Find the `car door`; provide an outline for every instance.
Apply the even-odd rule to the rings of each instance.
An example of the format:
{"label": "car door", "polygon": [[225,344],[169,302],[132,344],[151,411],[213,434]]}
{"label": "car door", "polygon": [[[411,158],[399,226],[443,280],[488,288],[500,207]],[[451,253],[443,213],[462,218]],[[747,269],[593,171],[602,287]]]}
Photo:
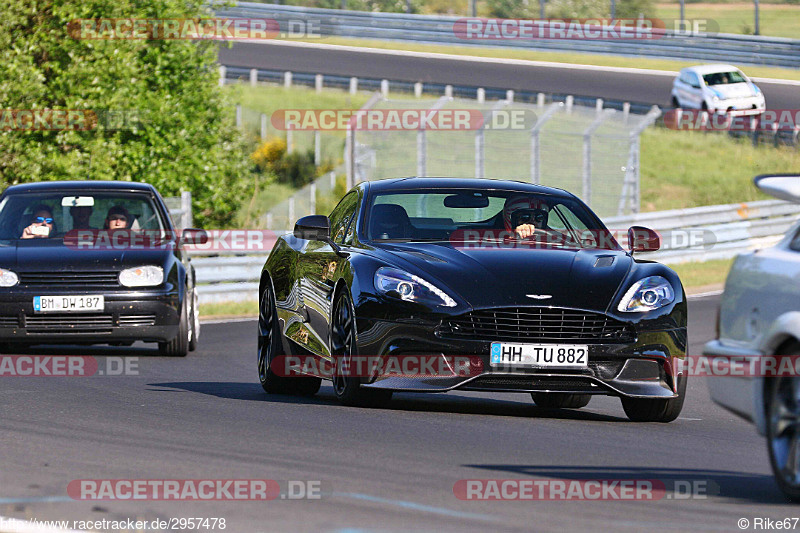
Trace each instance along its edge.
{"label": "car door", "polygon": [[692,108],[700,109],[702,106],[703,98],[702,83],[698,74],[690,71],[687,74],[686,95],[685,99],[687,103],[689,103]]}
{"label": "car door", "polygon": [[[312,352],[324,357],[330,354],[328,343],[328,329],[330,311],[336,274],[341,262],[347,260],[337,255],[329,243],[318,241],[309,241],[298,256],[297,274],[300,284],[305,320],[296,330],[287,332],[288,336]],[[346,195],[329,215],[331,239],[338,245],[344,245],[349,228],[355,219],[360,197],[358,191],[352,191]]]}
{"label": "car door", "polygon": [[789,242],[741,256],[737,259],[726,286],[726,293],[722,303],[720,330],[720,336],[723,341],[744,348],[756,348],[762,345],[771,325],[782,315],[791,311],[800,311],[800,229],[795,227],[793,237]]}

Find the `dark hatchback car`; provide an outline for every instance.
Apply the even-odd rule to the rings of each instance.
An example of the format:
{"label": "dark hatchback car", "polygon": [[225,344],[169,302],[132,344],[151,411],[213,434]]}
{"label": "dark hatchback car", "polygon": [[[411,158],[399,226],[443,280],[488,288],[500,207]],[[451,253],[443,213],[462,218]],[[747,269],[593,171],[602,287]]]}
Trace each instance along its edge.
{"label": "dark hatchback car", "polygon": [[[347,194],[329,216],[314,215],[298,220],[293,234],[279,238],[264,266],[260,286],[258,371],[265,391],[313,395],[320,387],[320,378],[331,379],[336,397],[345,404],[361,404],[388,399],[393,391],[424,392],[470,391],[529,392],[538,406],[574,408],[586,406],[594,394],[620,396],[626,414],[633,420],[669,422],[681,413],[687,381],[677,361],[685,356],[687,315],[686,295],[676,273],[662,264],[633,257],[635,253],[659,248],[659,235],[638,226],[627,231],[630,249],[625,250],[587,205],[567,191],[518,182],[448,178],[409,178],[361,183]],[[363,357],[379,358],[379,366],[392,357],[421,356],[448,358],[467,356],[477,370],[470,373],[434,375],[351,371]]]}
{"label": "dark hatchback car", "polygon": [[208,239],[202,230],[187,229],[178,238],[163,199],[151,184],[105,181],[57,181],[11,186],[0,197],[0,341],[8,350],[19,344],[96,344],[129,345],[136,341],[156,342],[162,355],[183,356],[197,347],[199,328],[194,271],[183,245]]}

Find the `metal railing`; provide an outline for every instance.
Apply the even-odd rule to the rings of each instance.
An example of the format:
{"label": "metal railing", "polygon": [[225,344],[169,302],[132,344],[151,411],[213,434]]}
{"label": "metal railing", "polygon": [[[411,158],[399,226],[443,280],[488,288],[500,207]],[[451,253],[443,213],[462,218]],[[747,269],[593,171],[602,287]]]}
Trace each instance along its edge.
{"label": "metal railing", "polygon": [[475,45],[547,51],[585,52],[640,57],[656,57],[662,59],[688,59],[718,61],[722,56],[727,61],[743,64],[800,67],[800,40],[783,38],[724,34],[708,34],[688,35],[666,30],[661,38],[649,40],[603,40],[543,39],[473,40],[459,37],[454,29],[455,23],[464,17],[361,12],[244,2],[238,2],[236,6],[217,10],[217,16],[271,18],[279,22],[281,32],[289,31],[289,21],[312,22],[314,29],[324,36],[336,36],[442,44]]}
{"label": "metal railing", "polygon": [[[636,214],[631,216],[606,218],[604,222],[611,230],[623,230],[633,225],[642,225],[661,232],[664,237],[661,251],[640,255],[646,259],[672,264],[730,258],[749,250],[770,246],[778,242],[800,217],[800,205],[774,200],[736,204],[719,205],[677,210]],[[259,252],[234,256],[193,258],[197,276],[201,303],[249,300],[257,299],[260,274],[269,252]],[[691,234],[693,230],[701,230],[714,237],[714,243],[704,242],[692,244],[690,239],[674,239],[669,236]]]}

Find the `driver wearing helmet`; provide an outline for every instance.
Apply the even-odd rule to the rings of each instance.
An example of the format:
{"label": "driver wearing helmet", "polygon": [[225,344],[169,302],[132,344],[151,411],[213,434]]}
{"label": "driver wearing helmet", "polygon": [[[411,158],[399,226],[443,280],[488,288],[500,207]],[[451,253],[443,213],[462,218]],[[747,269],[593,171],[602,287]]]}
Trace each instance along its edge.
{"label": "driver wearing helmet", "polygon": [[549,206],[542,201],[538,199],[527,196],[514,196],[506,199],[503,210],[503,218],[506,231],[515,232],[519,238],[526,238],[534,235],[537,230],[543,230],[548,229],[547,224],[549,213]]}

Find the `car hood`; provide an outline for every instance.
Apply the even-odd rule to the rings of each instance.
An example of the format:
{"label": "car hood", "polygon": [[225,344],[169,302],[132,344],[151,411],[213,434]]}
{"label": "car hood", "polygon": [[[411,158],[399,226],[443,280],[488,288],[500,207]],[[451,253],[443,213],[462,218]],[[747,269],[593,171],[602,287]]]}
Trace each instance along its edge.
{"label": "car hood", "polygon": [[709,88],[714,92],[718,94],[720,98],[725,99],[747,97],[755,95],[754,91],[749,84],[743,82],[743,83],[728,84],[711,86]]}
{"label": "car hood", "polygon": [[90,271],[118,271],[124,268],[149,264],[154,265],[163,265],[166,255],[173,253],[169,250],[113,250],[79,249],[69,247],[57,241],[33,244],[6,241],[0,244],[0,267],[22,272],[51,272]]}
{"label": "car hood", "polygon": [[417,270],[428,274],[429,279],[444,289],[454,292],[474,308],[514,306],[543,306],[568,307],[605,312],[631,268],[632,258],[624,252],[616,250],[536,249],[485,249],[455,247],[449,243],[381,243],[380,248],[398,259],[397,266],[408,268],[407,262]]}

